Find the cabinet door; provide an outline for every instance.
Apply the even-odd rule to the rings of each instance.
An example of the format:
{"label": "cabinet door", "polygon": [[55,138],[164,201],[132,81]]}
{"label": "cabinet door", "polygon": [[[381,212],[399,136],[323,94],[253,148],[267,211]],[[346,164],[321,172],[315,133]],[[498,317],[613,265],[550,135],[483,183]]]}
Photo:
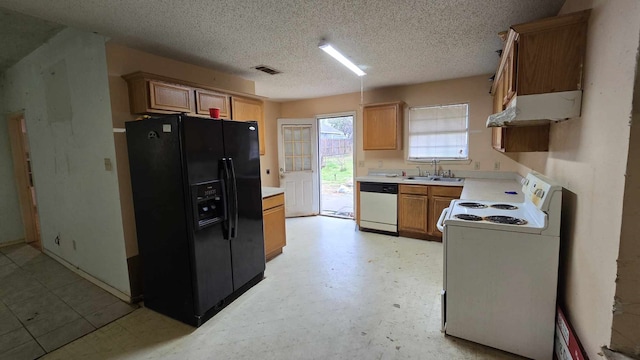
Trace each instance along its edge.
{"label": "cabinet door", "polygon": [[262,101],[253,99],[238,97],[233,96],[232,99],[232,120],[247,121],[253,120],[258,122],[259,140],[259,147],[261,156],[265,154],[265,134],[263,112],[263,105]]}
{"label": "cabinet door", "polygon": [[438,230],[436,225],[443,210],[449,206],[451,202],[454,198],[450,197],[432,196],[429,200],[429,210],[430,214],[429,218],[428,231],[429,235],[435,237],[439,237],[441,242],[442,233]]}
{"label": "cabinet door", "polygon": [[402,116],[400,107],[400,103],[394,103],[390,104],[385,104],[365,106],[363,110],[363,150],[388,150],[401,149],[401,145],[399,137],[401,130]]}
{"label": "cabinet door", "polygon": [[500,151],[504,151],[503,136],[504,131],[502,127],[493,127],[492,130],[492,147],[496,150]]}
{"label": "cabinet door", "polygon": [[399,197],[399,212],[398,210],[399,231],[408,231],[416,233],[427,234],[428,197],[424,195],[404,194],[400,194]]}
{"label": "cabinet door", "polygon": [[160,110],[193,113],[193,92],[191,88],[177,85],[153,81],[148,81],[150,108]]}
{"label": "cabinet door", "polygon": [[197,89],[195,90],[196,106],[196,113],[203,115],[209,115],[209,108],[220,108],[220,118],[226,119],[230,119],[230,115],[229,96],[225,94],[208,91],[204,90]]}
{"label": "cabinet door", "polygon": [[281,253],[283,248],[286,244],[285,210],[283,206],[278,206],[264,211],[263,214],[264,232],[265,242],[265,252],[267,260],[271,259],[276,255]]}

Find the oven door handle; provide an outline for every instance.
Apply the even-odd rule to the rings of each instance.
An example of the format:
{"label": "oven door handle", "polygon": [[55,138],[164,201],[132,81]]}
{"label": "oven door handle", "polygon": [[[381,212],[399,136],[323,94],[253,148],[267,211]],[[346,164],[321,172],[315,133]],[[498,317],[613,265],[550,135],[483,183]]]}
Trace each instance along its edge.
{"label": "oven door handle", "polygon": [[451,208],[445,208],[440,215],[436,225],[438,229],[440,232],[444,232],[444,222],[443,224],[444,219],[448,213],[450,209]]}

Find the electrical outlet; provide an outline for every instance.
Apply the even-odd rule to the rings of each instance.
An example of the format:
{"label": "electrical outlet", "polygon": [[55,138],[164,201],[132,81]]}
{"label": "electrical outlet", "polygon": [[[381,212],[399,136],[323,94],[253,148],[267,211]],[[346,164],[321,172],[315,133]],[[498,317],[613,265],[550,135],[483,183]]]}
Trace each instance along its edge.
{"label": "electrical outlet", "polygon": [[383,166],[383,161],[378,161],[378,168],[382,168]]}
{"label": "electrical outlet", "polygon": [[363,167],[365,166],[365,162],[361,160],[359,161],[358,162],[358,167]]}
{"label": "electrical outlet", "polygon": [[500,162],[498,161],[497,160],[494,164],[494,170],[499,170],[500,168]]}
{"label": "electrical outlet", "polygon": [[480,168],[480,162],[475,162],[474,164],[474,168],[475,170],[479,170]]}
{"label": "electrical outlet", "polygon": [[104,158],[104,162],[105,170],[108,171],[112,171],[112,163],[110,159],[111,158]]}

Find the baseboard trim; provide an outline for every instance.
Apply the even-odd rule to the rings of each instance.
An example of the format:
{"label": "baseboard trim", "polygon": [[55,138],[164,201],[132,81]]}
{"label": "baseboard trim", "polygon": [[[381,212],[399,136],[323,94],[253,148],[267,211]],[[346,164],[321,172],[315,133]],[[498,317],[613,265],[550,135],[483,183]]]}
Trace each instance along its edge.
{"label": "baseboard trim", "polygon": [[121,300],[129,303],[133,303],[131,296],[109,285],[71,264],[62,258],[46,249],[43,249],[43,253],[44,253],[52,258],[70,270],[99,287],[117,297]]}
{"label": "baseboard trim", "polygon": [[0,243],[0,248],[20,244],[27,244],[24,238],[20,238],[22,239],[13,240],[5,242]]}

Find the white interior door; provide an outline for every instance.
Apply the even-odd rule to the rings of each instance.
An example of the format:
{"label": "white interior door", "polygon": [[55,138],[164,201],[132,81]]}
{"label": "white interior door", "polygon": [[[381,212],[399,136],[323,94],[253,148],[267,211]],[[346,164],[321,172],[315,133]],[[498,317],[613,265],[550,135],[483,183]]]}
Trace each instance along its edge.
{"label": "white interior door", "polygon": [[278,151],[280,186],[285,189],[285,217],[315,215],[319,213],[319,188],[317,152],[318,147],[317,128],[317,119],[278,119]]}

